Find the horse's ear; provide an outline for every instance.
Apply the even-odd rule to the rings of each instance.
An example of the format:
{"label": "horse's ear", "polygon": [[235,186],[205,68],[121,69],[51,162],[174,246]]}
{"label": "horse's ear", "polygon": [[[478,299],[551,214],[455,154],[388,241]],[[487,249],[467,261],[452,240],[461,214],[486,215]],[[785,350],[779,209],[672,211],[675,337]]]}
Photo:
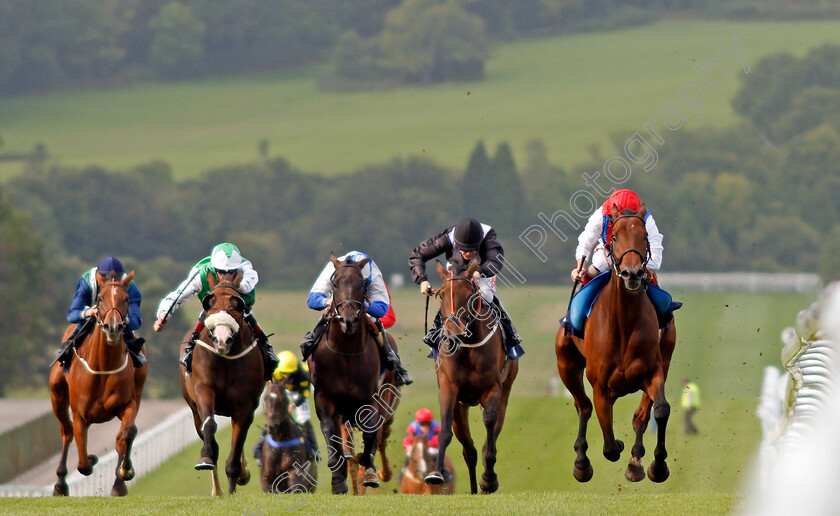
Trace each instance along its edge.
{"label": "horse's ear", "polygon": [[242,279],[244,274],[242,270],[238,270],[235,274],[233,278],[232,282],[236,288],[238,288]]}
{"label": "horse's ear", "polygon": [[448,278],[448,274],[446,269],[442,263],[441,264],[440,260],[436,260],[436,268],[442,279],[445,280]]}
{"label": "horse's ear", "polygon": [[643,218],[646,216],[647,212],[646,205],[643,203],[638,213],[638,216]]}
{"label": "horse's ear", "polygon": [[128,287],[133,279],[135,274],[136,273],[133,269],[130,273],[129,272],[124,280],[123,278],[122,284],[126,287]]}
{"label": "horse's ear", "polygon": [[356,263],[357,266],[361,269],[362,269],[367,265],[371,258],[367,257],[362,260]]}
{"label": "horse's ear", "polygon": [[336,268],[340,265],[340,263],[335,255],[333,251],[331,251],[330,254],[330,260]]}
{"label": "horse's ear", "polygon": [[620,215],[617,205],[613,204],[611,209],[610,216],[612,221],[615,221]]}
{"label": "horse's ear", "polygon": [[219,281],[216,276],[213,272],[212,270],[208,270],[205,277],[208,285],[212,289]]}
{"label": "horse's ear", "polygon": [[215,294],[207,294],[202,300],[202,306],[205,312],[209,310],[212,306],[215,298]]}
{"label": "horse's ear", "polygon": [[98,287],[102,287],[102,286],[106,281],[105,277],[103,276],[101,272],[97,270],[95,274],[96,282]]}
{"label": "horse's ear", "polygon": [[478,260],[477,259],[473,259],[470,263],[470,264],[464,276],[471,279],[473,275],[477,270],[480,264]]}

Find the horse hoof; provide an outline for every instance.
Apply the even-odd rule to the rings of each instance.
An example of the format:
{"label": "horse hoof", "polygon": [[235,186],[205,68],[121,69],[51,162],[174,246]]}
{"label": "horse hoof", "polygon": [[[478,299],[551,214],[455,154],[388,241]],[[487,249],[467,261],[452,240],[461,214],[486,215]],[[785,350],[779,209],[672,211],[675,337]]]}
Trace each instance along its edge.
{"label": "horse hoof", "polygon": [[644,479],[645,475],[644,468],[641,459],[633,457],[630,461],[627,469],[625,472],[625,478],[629,481],[634,482],[638,482]]}
{"label": "horse hoof", "polygon": [[381,481],[386,482],[390,481],[392,478],[392,472],[389,468],[388,470],[380,470],[378,473],[378,477],[379,477]]}
{"label": "horse hoof", "polygon": [[647,472],[648,476],[651,481],[658,483],[664,482],[669,477],[670,473],[669,469],[667,465],[664,461],[653,461],[649,467]]}
{"label": "horse hoof", "polygon": [[214,462],[209,458],[203,456],[195,466],[195,469],[200,471],[205,470],[214,470],[215,466]]}
{"label": "horse hoof", "polygon": [[340,482],[342,483],[332,485],[332,494],[336,495],[337,494],[345,494],[348,492],[349,488],[347,483],[345,482]]}
{"label": "horse hoof", "polygon": [[91,464],[90,466],[85,468],[79,467],[77,468],[80,474],[84,476],[89,476],[92,474],[93,470],[93,465]]}
{"label": "horse hoof", "polygon": [[615,449],[607,450],[605,446],[604,453],[604,457],[608,460],[612,462],[617,462],[620,458],[621,453],[624,449],[624,443],[620,439],[615,441],[616,444]]}
{"label": "horse hoof", "polygon": [[121,467],[118,472],[118,476],[120,480],[126,481],[130,481],[134,478],[136,473],[133,467],[128,469],[125,469]]}
{"label": "horse hoof", "polygon": [[239,478],[237,480],[237,484],[241,486],[245,485],[249,482],[251,478],[251,474],[249,470],[246,468],[241,471]]}
{"label": "horse hoof", "polygon": [[126,496],[128,492],[127,488],[124,484],[118,485],[115,484],[112,488],[111,495],[111,496],[116,497],[121,497]]}
{"label": "horse hoof", "polygon": [[444,483],[444,478],[442,474],[436,471],[433,471],[427,475],[424,480],[426,484],[431,485],[440,485]]}
{"label": "horse hoof", "polygon": [[573,474],[575,478],[578,482],[583,483],[588,482],[593,477],[594,471],[590,463],[585,466],[587,467],[581,468],[575,466],[573,470]]}
{"label": "horse hoof", "polygon": [[362,485],[369,488],[380,488],[380,483],[375,469],[371,467],[365,469],[363,482]]}
{"label": "horse hoof", "polygon": [[65,483],[56,483],[54,486],[53,496],[69,496],[69,486]]}
{"label": "horse hoof", "polygon": [[489,494],[493,493],[498,490],[499,484],[497,476],[493,475],[492,479],[488,480],[484,477],[486,476],[482,474],[482,478],[479,484],[482,494]]}

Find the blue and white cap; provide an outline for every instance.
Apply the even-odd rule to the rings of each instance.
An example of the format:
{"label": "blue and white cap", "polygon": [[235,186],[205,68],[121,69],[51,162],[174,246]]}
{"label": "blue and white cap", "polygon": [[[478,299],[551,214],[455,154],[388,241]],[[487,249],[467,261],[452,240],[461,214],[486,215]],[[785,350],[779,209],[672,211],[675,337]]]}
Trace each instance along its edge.
{"label": "blue and white cap", "polygon": [[214,247],[211,253],[211,257],[210,266],[217,270],[230,271],[239,269],[244,262],[244,260],[235,244],[225,242],[219,244]]}

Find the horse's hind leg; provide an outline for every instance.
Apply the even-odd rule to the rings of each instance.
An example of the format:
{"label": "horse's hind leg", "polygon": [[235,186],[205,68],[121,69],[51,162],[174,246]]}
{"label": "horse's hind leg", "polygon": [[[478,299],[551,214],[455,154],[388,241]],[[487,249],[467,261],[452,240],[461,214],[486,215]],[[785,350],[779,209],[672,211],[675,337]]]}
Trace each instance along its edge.
{"label": "horse's hind leg", "polygon": [[384,423],[379,432],[378,450],[381,460],[382,468],[378,473],[380,479],[384,482],[390,481],[393,475],[392,469],[386,453],[388,438],[391,433],[391,426],[393,422],[393,417],[389,417]]}
{"label": "horse's hind leg", "polygon": [[648,469],[648,478],[654,482],[664,482],[669,476],[670,472],[665,460],[668,456],[665,444],[665,438],[667,423],[670,413],[670,406],[665,397],[664,392],[664,373],[661,371],[654,376],[652,383],[646,389],[649,395],[654,401],[654,407],[653,411],[657,426],[657,444],[654,451],[654,459]]}
{"label": "horse's hind leg", "polygon": [[62,371],[59,364],[55,364],[50,375],[50,384],[52,403],[54,412],[59,421],[62,438],[62,452],[56,472],[58,479],[54,487],[53,496],[69,496],[69,488],[66,481],[66,476],[68,471],[66,465],[69,448],[74,437],[73,430],[73,424],[70,418],[69,411],[69,396],[68,387]]}
{"label": "horse's hind leg", "polygon": [[633,426],[636,436],[636,440],[631,451],[631,457],[624,477],[631,482],[637,482],[642,480],[645,476],[642,460],[646,452],[643,443],[643,437],[649,422],[652,405],[652,399],[644,392],[639,406],[636,410],[633,419]]}
{"label": "horse's hind leg", "polygon": [[[462,445],[463,451],[463,456],[469,472],[471,492],[473,494],[477,494],[477,487],[476,470],[478,454],[471,436],[468,417],[469,406],[460,403],[456,404],[453,422],[453,430],[456,437]],[[454,469],[449,472],[454,474]],[[444,456],[444,464],[447,460]]]}
{"label": "horse's hind leg", "polygon": [[583,382],[583,374],[586,361],[575,345],[571,337],[558,334],[556,344],[557,366],[560,377],[574,399],[575,406],[579,416],[579,426],[578,435],[574,444],[574,448],[577,454],[574,464],[573,475],[580,482],[587,482],[593,477],[593,469],[587,456],[588,444],[586,437],[588,422],[592,413],[593,405],[586,393]]}
{"label": "horse's hind leg", "polygon": [[127,492],[125,481],[133,479],[136,474],[131,463],[130,454],[132,445],[137,433],[135,422],[137,410],[136,404],[133,400],[125,409],[121,416],[122,424],[116,439],[116,450],[118,455],[118,459],[115,474],[115,481],[111,493],[112,496],[125,496]]}

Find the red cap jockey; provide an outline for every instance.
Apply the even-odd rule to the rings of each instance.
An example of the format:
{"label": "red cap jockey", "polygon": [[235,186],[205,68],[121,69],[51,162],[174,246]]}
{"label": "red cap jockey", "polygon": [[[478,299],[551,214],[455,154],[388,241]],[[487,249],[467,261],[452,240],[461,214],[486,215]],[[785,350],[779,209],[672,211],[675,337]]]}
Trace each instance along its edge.
{"label": "red cap jockey", "polygon": [[434,448],[438,448],[438,435],[440,431],[440,425],[434,418],[432,411],[427,408],[420,408],[415,415],[415,421],[410,424],[407,429],[403,444],[404,449],[409,450],[411,447],[412,441],[415,436],[425,436],[429,447]]}

